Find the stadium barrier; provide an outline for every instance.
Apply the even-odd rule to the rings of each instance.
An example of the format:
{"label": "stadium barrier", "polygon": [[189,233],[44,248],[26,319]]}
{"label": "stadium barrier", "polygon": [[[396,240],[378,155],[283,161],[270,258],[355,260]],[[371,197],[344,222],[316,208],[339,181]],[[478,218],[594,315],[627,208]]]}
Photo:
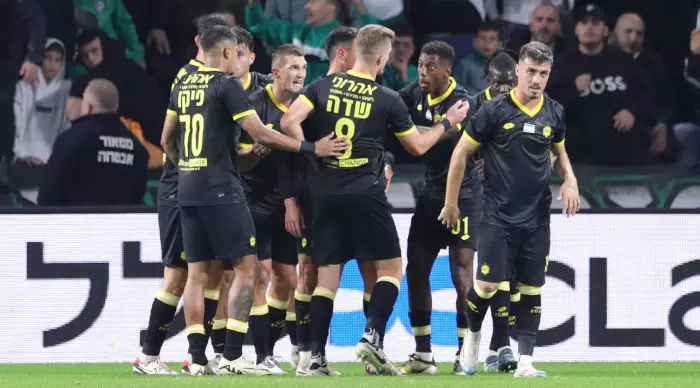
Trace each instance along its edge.
{"label": "stadium barrier", "polygon": [[[580,214],[570,218],[552,215],[552,240],[547,283],[543,291],[542,321],[536,358],[542,361],[697,361],[700,337],[700,214],[676,213]],[[141,331],[146,328],[149,310],[162,273],[157,218],[155,213],[41,214],[38,208],[35,214],[0,214],[0,249],[4,257],[0,326],[5,328],[0,335],[1,363],[102,362],[130,362],[139,354]],[[353,348],[363,329],[362,283],[355,264],[347,266],[336,301],[328,354],[331,361],[353,361]],[[442,251],[430,277],[433,290],[432,336],[436,361],[452,361],[456,350],[455,293],[451,284],[446,251]],[[402,362],[414,348],[408,317],[406,281],[404,277],[385,343],[389,358]],[[188,347],[181,322],[174,322],[162,353],[166,361],[182,361]],[[394,215],[404,254],[411,215],[398,213]],[[482,337],[481,356],[485,358],[491,331],[488,316]],[[284,337],[275,352],[286,360],[289,355],[289,341]],[[251,356],[254,350],[250,346],[244,351]]]}

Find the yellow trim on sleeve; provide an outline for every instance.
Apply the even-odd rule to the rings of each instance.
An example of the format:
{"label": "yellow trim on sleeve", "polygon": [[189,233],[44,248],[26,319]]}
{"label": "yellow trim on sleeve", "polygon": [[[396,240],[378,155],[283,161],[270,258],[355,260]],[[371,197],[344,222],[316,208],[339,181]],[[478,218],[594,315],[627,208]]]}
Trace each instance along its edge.
{"label": "yellow trim on sleeve", "polygon": [[167,109],[166,113],[167,115],[178,116],[178,113],[176,111],[169,109]]}
{"label": "yellow trim on sleeve", "polygon": [[309,98],[302,94],[298,96],[300,97],[299,98],[306,102],[312,109],[315,109],[314,105]]}
{"label": "yellow trim on sleeve", "polygon": [[485,90],[485,97],[487,101],[492,99],[492,95],[491,92],[490,87]]}
{"label": "yellow trim on sleeve", "polygon": [[247,143],[239,143],[239,148],[247,149],[251,149],[253,148],[253,144]]}
{"label": "yellow trim on sleeve", "polygon": [[560,146],[564,145],[565,141],[565,139],[563,139],[559,142],[557,142],[551,143],[555,146]]}
{"label": "yellow trim on sleeve", "polygon": [[462,136],[466,138],[469,142],[476,146],[480,146],[481,144],[472,137],[465,131],[464,131]]}
{"label": "yellow trim on sleeve", "polygon": [[455,125],[459,131],[460,129],[461,131],[462,127],[461,123],[458,123]]}
{"label": "yellow trim on sleeve", "polygon": [[414,126],[405,130],[394,134],[398,137],[402,137],[407,135],[418,129]]}
{"label": "yellow trim on sleeve", "polygon": [[233,116],[233,120],[236,121],[242,118],[256,113],[255,110],[251,109],[237,114]]}

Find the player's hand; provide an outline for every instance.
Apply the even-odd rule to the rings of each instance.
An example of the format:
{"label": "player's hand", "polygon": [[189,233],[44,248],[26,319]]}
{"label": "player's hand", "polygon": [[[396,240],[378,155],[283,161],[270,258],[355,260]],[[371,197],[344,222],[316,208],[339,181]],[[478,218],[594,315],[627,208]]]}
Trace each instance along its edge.
{"label": "player's hand", "polygon": [[460,212],[458,206],[449,205],[445,205],[442,209],[438,218],[439,221],[444,225],[449,228],[454,228],[459,221],[460,217]]}
{"label": "player's hand", "polygon": [[150,30],[150,37],[151,43],[155,44],[156,47],[160,54],[167,55],[171,55],[171,50],[169,42],[167,35],[163,29],[155,28]]}
{"label": "player's hand", "polygon": [[39,70],[39,66],[29,61],[25,61],[22,65],[20,69],[19,74],[22,78],[25,83],[30,83],[36,80]]}
{"label": "player's hand", "polygon": [[590,85],[591,79],[591,75],[587,73],[578,76],[575,80],[575,85],[578,91],[582,92],[587,89]]}
{"label": "player's hand", "polygon": [[694,54],[699,55],[700,53],[700,29],[696,29],[691,32],[690,43],[690,51]]}
{"label": "player's hand", "polygon": [[465,100],[457,101],[452,107],[451,106],[446,114],[447,118],[453,126],[461,122],[465,119],[469,109],[469,102]]}
{"label": "player's hand", "polygon": [[614,120],[614,128],[620,132],[627,132],[631,130],[634,126],[635,122],[635,117],[628,109],[623,109],[617,112],[613,118]]}
{"label": "player's hand", "polygon": [[482,180],[484,179],[484,169],[483,171],[484,165],[484,161],[483,159],[479,159],[475,161],[475,165],[478,175],[479,179]]}
{"label": "player's hand", "polygon": [[42,165],[45,163],[40,159],[39,158],[32,156],[27,156],[23,158],[24,161],[27,165],[32,166]]}
{"label": "player's hand", "polygon": [[303,232],[305,228],[304,220],[299,207],[297,203],[295,198],[289,198],[284,201],[285,207],[285,230],[293,236],[297,238],[303,237]]}
{"label": "player's hand", "polygon": [[580,200],[578,187],[576,179],[566,179],[560,188],[559,193],[557,199],[562,201],[562,214],[567,216],[572,216],[580,210]]}
{"label": "player's hand", "polygon": [[385,189],[385,193],[388,193],[394,173],[393,174],[393,169],[391,166],[387,165],[386,167],[385,165],[385,175],[387,182]]}
{"label": "player's hand", "polygon": [[323,157],[331,156],[336,157],[343,155],[345,151],[351,146],[343,137],[339,137],[333,138],[334,134],[335,133],[331,133],[315,143],[316,147],[315,152],[316,156]]}
{"label": "player's hand", "polygon": [[663,123],[658,123],[654,128],[652,132],[652,143],[650,149],[651,152],[657,155],[659,155],[666,151],[667,147],[667,133],[668,127]]}
{"label": "player's hand", "polygon": [[260,158],[263,158],[268,155],[271,151],[272,150],[258,143],[254,143],[253,147],[251,152],[256,156]]}

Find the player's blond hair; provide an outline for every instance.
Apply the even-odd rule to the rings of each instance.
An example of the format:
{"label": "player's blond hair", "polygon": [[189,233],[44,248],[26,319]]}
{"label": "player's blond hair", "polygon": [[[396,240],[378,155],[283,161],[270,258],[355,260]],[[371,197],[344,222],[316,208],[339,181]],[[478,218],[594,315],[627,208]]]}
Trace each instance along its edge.
{"label": "player's blond hair", "polygon": [[386,27],[374,24],[370,24],[363,27],[359,30],[356,38],[357,46],[357,54],[364,60],[370,62],[375,61],[391,43],[395,37],[395,32]]}

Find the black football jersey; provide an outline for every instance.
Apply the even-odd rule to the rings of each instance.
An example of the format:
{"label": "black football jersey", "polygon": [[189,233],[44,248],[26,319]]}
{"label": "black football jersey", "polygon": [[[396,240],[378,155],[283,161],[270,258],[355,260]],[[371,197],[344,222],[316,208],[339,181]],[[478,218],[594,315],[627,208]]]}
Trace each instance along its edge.
{"label": "black football jersey", "polygon": [[564,142],[566,130],[563,107],[546,95],[542,96],[539,105],[532,110],[521,104],[513,89],[509,94],[503,95],[485,103],[471,119],[463,135],[472,143],[480,146],[484,160],[484,222],[509,227],[531,227],[548,223],[552,196],[549,185],[552,171],[550,151],[553,144],[560,144]]}
{"label": "black football jersey", "polygon": [[384,190],[385,185],[384,166],[384,143],[387,131],[391,130],[396,136],[402,136],[416,130],[407,108],[398,93],[380,85],[367,74],[351,71],[345,73],[336,73],[318,79],[302,89],[298,98],[302,99],[314,109],[309,118],[321,137],[333,132],[338,136],[346,138],[351,145],[342,156],[321,158],[318,170],[311,179],[310,188],[314,196],[333,195],[344,195]]}
{"label": "black football jersey", "polygon": [[[454,79],[450,77],[450,84],[445,93],[435,98],[422,90],[418,82],[414,82],[402,89],[399,93],[410,111],[413,122],[417,125],[431,127],[443,119],[449,108],[459,101],[465,100],[469,102],[470,106],[468,115],[462,123],[457,124],[457,128],[461,130],[465,127],[470,117],[476,112],[474,99],[470,98],[465,89],[458,85]],[[426,169],[424,180],[423,194],[436,198],[444,198],[451,155],[460,137],[460,133],[455,133],[454,135],[437,143],[421,157]],[[472,197],[481,193],[481,186],[474,163],[469,164],[460,188],[460,198]]]}
{"label": "black football jersey", "polygon": [[256,72],[250,72],[248,79],[243,85],[243,87],[246,92],[248,96],[262,89],[273,81],[273,77],[272,74],[263,74]]}
{"label": "black football jersey", "polygon": [[245,201],[235,159],[231,157],[231,150],[236,149],[241,131],[241,127],[234,122],[255,112],[247,101],[246,93],[238,79],[213,68],[203,67],[182,78],[172,91],[168,114],[177,116],[180,124],[180,135],[178,139],[179,162],[178,169],[179,205],[203,205]]}

